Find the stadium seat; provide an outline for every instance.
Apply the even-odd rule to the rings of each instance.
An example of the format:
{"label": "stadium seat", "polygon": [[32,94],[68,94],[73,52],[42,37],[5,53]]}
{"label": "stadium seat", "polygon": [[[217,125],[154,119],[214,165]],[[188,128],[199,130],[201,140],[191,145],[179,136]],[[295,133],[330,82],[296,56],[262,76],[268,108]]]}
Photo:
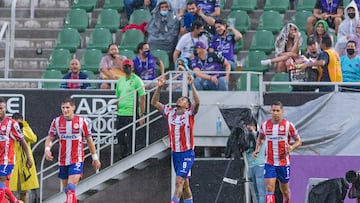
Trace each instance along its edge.
{"label": "stadium seat", "polygon": [[118,28],[120,27],[120,22],[121,22],[120,18],[120,14],[116,11],[118,10],[110,9],[103,9],[99,15],[99,16],[97,20],[96,28],[105,28],[109,29],[111,33],[116,33]]}
{"label": "stadium seat", "polygon": [[[289,85],[276,85],[270,84],[270,92],[290,92],[292,91],[292,87]],[[289,82],[289,74],[287,73],[275,73],[271,81],[274,82]]]}
{"label": "stadium seat", "polygon": [[56,48],[60,48],[67,49],[72,53],[76,53],[75,52],[81,45],[81,36],[77,30],[78,29],[70,28],[63,28],[58,35],[57,39]]}
{"label": "stadium seat", "polygon": [[[298,2],[296,8],[297,11],[301,11],[304,10],[312,12],[315,6],[315,1],[307,0],[298,0]],[[345,5],[344,3],[344,7],[345,9]]]}
{"label": "stadium seat", "polygon": [[69,64],[72,57],[71,53],[66,49],[54,49],[49,58],[49,63],[47,69],[48,70],[52,70],[50,69],[57,70],[58,70],[64,73],[68,72],[69,68]]}
{"label": "stadium seat", "polygon": [[89,41],[87,45],[87,48],[90,49],[98,49],[105,53],[108,51],[108,46],[113,42],[111,32],[106,28],[95,28],[93,32],[90,35]]}
{"label": "stadium seat", "polygon": [[272,32],[273,34],[277,34],[281,29],[283,26],[283,21],[282,17],[279,12],[271,10],[269,11],[264,11],[262,15],[260,16],[258,28],[256,29],[261,30],[268,30]]}
{"label": "stadium seat", "polygon": [[97,0],[74,0],[72,6],[73,10],[74,8],[78,8],[86,10],[86,12],[91,12],[93,11],[96,6],[97,8]]}
{"label": "stadium seat", "polygon": [[87,27],[88,29],[89,25],[89,18],[85,10],[77,8],[78,9],[72,9],[67,13],[64,25],[64,28],[68,28],[68,27],[77,29],[80,32],[84,32]]}
{"label": "stadium seat", "polygon": [[99,65],[103,56],[102,52],[100,50],[96,49],[87,49],[84,53],[80,61],[82,68],[82,70],[92,71],[94,73],[99,73]]}
{"label": "stadium seat", "polygon": [[221,9],[225,9],[225,0],[220,0],[220,7]]}
{"label": "stadium seat", "polygon": [[243,47],[243,37],[240,41],[236,42],[234,50],[236,52],[233,54],[237,54]]}
{"label": "stadium seat", "polygon": [[137,46],[140,42],[144,42],[144,36],[142,32],[142,31],[135,29],[130,29],[123,33],[122,36],[120,44],[120,49],[127,49],[135,51]]}
{"label": "stadium seat", "polygon": [[120,12],[121,11],[124,9],[124,5],[123,0],[105,0],[104,4],[103,9],[114,9]]}
{"label": "stadium seat", "polygon": [[128,25],[129,24],[142,24],[144,22],[148,22],[150,20],[151,16],[151,14],[149,10],[147,9],[137,9],[135,10],[134,10],[130,17]]}
{"label": "stadium seat", "polygon": [[235,28],[241,32],[242,33],[243,33],[247,32],[250,28],[251,21],[250,20],[249,16],[245,11],[239,10],[233,10],[235,11],[231,11],[227,17],[227,19],[232,18],[236,19],[235,20]]}
{"label": "stadium seat", "polygon": [[257,0],[234,0],[232,5],[230,9],[233,10],[243,10],[249,13],[250,12],[251,12],[257,8]]}
{"label": "stadium seat", "polygon": [[[265,11],[272,10],[278,11],[280,13],[285,13],[289,8],[289,4],[290,6],[289,0],[266,0],[266,2],[264,8]],[[307,0],[309,1],[311,0]]]}
{"label": "stadium seat", "polygon": [[[246,91],[247,85],[247,75],[246,73],[242,73],[240,77],[237,82],[237,86],[236,90],[239,91]],[[250,91],[259,91],[259,76],[256,74],[251,74],[250,79]]]}
{"label": "stadium seat", "polygon": [[343,8],[346,8],[347,6],[352,0],[343,0]]}
{"label": "stadium seat", "polygon": [[[88,75],[88,77],[90,80],[94,80],[98,79],[94,73],[94,72],[87,70],[82,70],[80,71]],[[97,89],[98,83],[91,83],[91,89]]]}
{"label": "stadium seat", "polygon": [[169,65],[170,63],[168,53],[167,55],[166,51],[158,49],[154,50],[151,50],[151,53],[162,61],[164,65],[164,71],[170,70],[168,69],[170,68]]}
{"label": "stadium seat", "polygon": [[274,46],[274,40],[275,42],[274,36],[271,31],[263,30],[258,30],[253,37],[252,40],[250,47],[251,52],[252,51],[256,50],[263,51],[268,55],[275,49]]}
{"label": "stadium seat", "polygon": [[[60,70],[55,70],[51,69],[53,70],[45,70],[45,72],[43,73],[41,78],[44,79],[62,79],[63,75]],[[60,82],[43,82],[42,84],[42,88],[50,89],[51,88],[60,88]]]}
{"label": "stadium seat", "polygon": [[312,12],[304,10],[300,10],[302,11],[297,11],[293,17],[293,23],[302,31],[306,31],[307,17],[308,19],[308,17],[313,15]]}
{"label": "stadium seat", "polygon": [[305,32],[303,31],[299,31],[301,32],[302,40],[303,38],[302,43],[300,49],[302,54],[306,54],[305,53],[307,49],[307,36]]}
{"label": "stadium seat", "polygon": [[125,49],[120,49],[120,46],[119,49],[119,54],[125,56],[129,59],[133,59],[131,60],[135,59],[136,55],[134,51],[133,50]]}
{"label": "stadium seat", "polygon": [[242,70],[245,71],[264,72],[265,72],[268,70],[268,66],[262,66],[260,62],[262,60],[264,60],[268,58],[264,51],[260,51],[256,50],[254,51],[250,51],[248,55],[245,57],[244,61],[244,65]]}

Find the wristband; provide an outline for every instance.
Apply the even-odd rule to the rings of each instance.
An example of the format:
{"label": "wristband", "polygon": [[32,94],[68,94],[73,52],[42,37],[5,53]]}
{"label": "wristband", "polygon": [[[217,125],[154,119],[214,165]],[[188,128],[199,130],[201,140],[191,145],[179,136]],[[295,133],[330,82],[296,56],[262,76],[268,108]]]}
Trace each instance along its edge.
{"label": "wristband", "polygon": [[51,151],[51,148],[49,147],[45,147],[45,152],[50,151]]}
{"label": "wristband", "polygon": [[95,160],[99,160],[99,158],[97,154],[92,154],[91,157],[92,155],[92,160],[95,161]]}

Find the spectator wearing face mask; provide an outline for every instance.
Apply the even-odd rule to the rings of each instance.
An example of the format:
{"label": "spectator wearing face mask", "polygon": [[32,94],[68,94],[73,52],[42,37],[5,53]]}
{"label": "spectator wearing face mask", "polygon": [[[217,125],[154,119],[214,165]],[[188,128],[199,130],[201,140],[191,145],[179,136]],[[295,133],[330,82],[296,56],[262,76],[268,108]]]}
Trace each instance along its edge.
{"label": "spectator wearing face mask", "polygon": [[156,72],[156,66],[159,66],[161,75],[164,77],[164,65],[162,61],[161,60],[150,53],[150,45],[144,42],[142,42],[138,44],[137,49],[138,54],[135,59],[133,59],[134,66],[134,70],[135,74],[139,76],[142,80],[153,80],[157,77]]}
{"label": "spectator wearing face mask", "polygon": [[151,18],[145,28],[148,33],[148,39],[147,41],[152,49],[157,50],[155,49],[160,49],[166,51],[171,56],[175,48],[178,37],[180,26],[180,22],[176,15],[176,11],[173,10],[169,1],[165,0],[159,0],[157,6],[153,9]]}
{"label": "spectator wearing face mask", "polygon": [[[340,60],[341,64],[341,68],[343,77],[343,82],[360,82],[360,56],[356,54],[357,45],[358,44],[354,41],[351,40],[346,43],[346,50],[347,54],[343,56],[341,56]],[[360,89],[360,86],[356,87],[349,87],[352,88]],[[349,88],[348,86],[345,86],[344,89]]]}
{"label": "spectator wearing face mask", "polygon": [[357,22],[359,19],[359,14],[358,9],[354,1],[350,1],[352,2],[345,8],[344,15],[344,19],[340,25],[339,28],[337,38],[337,42],[335,48],[335,49],[339,54],[340,56],[345,55],[346,55],[346,45],[347,43],[356,32],[356,28]]}

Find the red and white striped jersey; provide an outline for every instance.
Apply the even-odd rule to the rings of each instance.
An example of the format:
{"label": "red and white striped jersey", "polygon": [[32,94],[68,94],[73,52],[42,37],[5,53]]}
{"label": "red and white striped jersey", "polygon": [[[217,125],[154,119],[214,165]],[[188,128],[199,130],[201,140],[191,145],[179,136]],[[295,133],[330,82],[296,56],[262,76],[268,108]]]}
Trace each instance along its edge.
{"label": "red and white striped jersey", "polygon": [[287,151],[287,144],[290,144],[290,138],[296,139],[299,135],[295,127],[292,122],[285,120],[287,119],[282,119],[279,123],[275,124],[269,119],[263,123],[260,127],[260,136],[265,136],[267,146],[265,151],[266,163],[270,165],[279,166],[286,166],[290,164],[290,155]]}
{"label": "red and white striped jersey", "polygon": [[74,117],[70,120],[66,120],[64,116],[62,115],[56,118],[52,122],[47,136],[56,137],[56,135],[59,140],[59,165],[64,166],[84,161],[84,138],[90,137],[91,133],[88,127],[88,123],[84,117],[78,115],[74,115]]}
{"label": "red and white striped jersey", "polygon": [[11,165],[15,164],[14,143],[14,141],[19,141],[23,139],[23,135],[21,130],[17,122],[9,117],[5,117],[0,123],[0,165]]}
{"label": "red and white striped jersey", "polygon": [[181,152],[186,151],[192,149],[193,151],[194,147],[194,134],[193,136],[194,119],[195,115],[191,109],[192,108],[187,109],[184,114],[177,115],[176,113],[176,109],[163,105],[162,110],[163,108],[163,114],[166,119],[167,119],[168,127],[168,133],[169,135],[171,148],[173,152]]}

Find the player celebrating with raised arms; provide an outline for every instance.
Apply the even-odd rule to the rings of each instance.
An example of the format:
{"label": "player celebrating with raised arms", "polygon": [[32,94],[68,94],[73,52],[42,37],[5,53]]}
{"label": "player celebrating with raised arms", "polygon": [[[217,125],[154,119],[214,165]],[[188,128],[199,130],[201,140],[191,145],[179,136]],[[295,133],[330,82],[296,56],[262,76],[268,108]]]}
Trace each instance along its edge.
{"label": "player celebrating with raised arms", "polygon": [[53,158],[51,151],[51,147],[54,139],[59,138],[59,178],[61,179],[62,185],[66,194],[66,203],[77,203],[77,200],[75,192],[76,187],[82,175],[84,158],[84,138],[86,139],[89,150],[92,156],[92,165],[95,171],[99,170],[101,164],[96,153],[96,149],[86,120],[83,116],[75,115],[74,112],[76,107],[74,101],[70,98],[66,98],[61,104],[62,115],[54,118],[51,124],[45,144],[45,159],[52,162]]}

